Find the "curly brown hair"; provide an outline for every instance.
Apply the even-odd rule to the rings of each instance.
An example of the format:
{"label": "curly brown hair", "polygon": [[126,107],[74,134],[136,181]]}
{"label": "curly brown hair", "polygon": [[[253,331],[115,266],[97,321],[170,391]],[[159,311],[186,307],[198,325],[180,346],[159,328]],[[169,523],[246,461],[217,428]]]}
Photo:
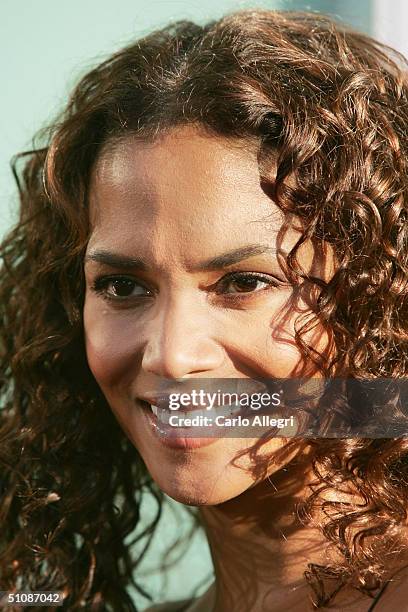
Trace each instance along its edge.
{"label": "curly brown hair", "polygon": [[[408,90],[405,59],[372,39],[315,14],[255,10],[235,13],[201,27],[188,21],[177,22],[126,47],[82,77],[60,119],[49,129],[46,145],[17,156],[13,165],[21,202],[19,221],[2,242],[1,299],[1,551],[0,580],[2,589],[63,590],[68,595],[63,607],[73,610],[103,602],[103,609],[119,611],[137,609],[125,588],[134,583],[133,572],[151,538],[160,513],[161,495],[148,475],[139,454],[120,429],[86,362],[82,316],[85,289],[83,259],[89,232],[87,197],[90,172],[102,146],[131,133],[149,139],[178,125],[196,122],[215,135],[259,139],[262,184],[281,209],[304,219],[305,233],[287,258],[293,274],[302,275],[295,254],[304,240],[327,241],[333,248],[338,266],[329,283],[313,279],[321,292],[314,313],[332,334],[337,351],[331,361],[323,360],[302,338],[312,322],[299,321],[296,339],[305,356],[315,361],[324,376],[403,378],[408,373],[407,310]],[[385,549],[398,565],[404,559],[408,493],[408,439],[310,439],[317,482],[304,508],[322,507],[326,519],[320,528],[342,558],[329,566],[310,565],[304,574],[315,592],[315,608],[324,607],[345,583],[371,594],[385,578]],[[142,532],[138,530],[141,498],[149,491],[158,499],[158,514]],[[338,504],[332,497],[346,485],[354,487],[362,502]],[[145,544],[135,559],[128,536],[132,533]],[[324,578],[336,578],[336,588],[327,594]],[[272,150],[276,164],[276,175],[267,164]]]}

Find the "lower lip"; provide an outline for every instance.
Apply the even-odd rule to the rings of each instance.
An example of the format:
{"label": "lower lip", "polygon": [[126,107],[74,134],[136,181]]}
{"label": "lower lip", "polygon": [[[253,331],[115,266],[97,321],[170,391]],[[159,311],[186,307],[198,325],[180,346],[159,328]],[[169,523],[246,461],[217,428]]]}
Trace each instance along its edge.
{"label": "lower lip", "polygon": [[190,428],[173,427],[160,423],[160,426],[156,415],[154,415],[150,407],[145,407],[144,411],[150,426],[154,433],[156,438],[165,446],[175,449],[184,450],[191,450],[211,445],[217,442],[218,438],[212,437],[201,437],[195,438],[188,435],[191,430]]}

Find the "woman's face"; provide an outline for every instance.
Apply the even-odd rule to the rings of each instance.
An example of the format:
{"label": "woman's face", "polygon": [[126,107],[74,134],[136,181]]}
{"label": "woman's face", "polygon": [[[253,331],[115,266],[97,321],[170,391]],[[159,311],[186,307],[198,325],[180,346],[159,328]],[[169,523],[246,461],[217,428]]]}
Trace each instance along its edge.
{"label": "woman's face", "polygon": [[[278,255],[289,251],[300,235],[294,227],[288,231],[283,242],[277,242],[277,233],[283,221],[282,213],[261,188],[255,143],[207,135],[194,126],[182,126],[150,143],[132,137],[104,150],[95,164],[90,187],[90,217],[92,230],[85,258],[86,291],[84,321],[87,357],[92,372],[121,426],[140,453],[152,476],[165,492],[179,501],[196,505],[220,503],[237,496],[254,484],[254,473],[250,453],[237,455],[254,444],[255,440],[238,438],[214,438],[211,444],[184,447],[170,444],[157,432],[152,411],[142,400],[150,400],[170,380],[187,379],[198,387],[201,379],[317,376],[310,364],[305,363],[294,340],[294,321],[300,312],[309,312],[307,302],[287,280],[279,264]],[[322,278],[329,273],[328,259],[316,254],[309,243],[300,250],[303,267]],[[307,338],[321,352],[327,348],[328,338],[319,326]],[[275,438],[263,446],[267,454],[287,443],[285,438]]]}

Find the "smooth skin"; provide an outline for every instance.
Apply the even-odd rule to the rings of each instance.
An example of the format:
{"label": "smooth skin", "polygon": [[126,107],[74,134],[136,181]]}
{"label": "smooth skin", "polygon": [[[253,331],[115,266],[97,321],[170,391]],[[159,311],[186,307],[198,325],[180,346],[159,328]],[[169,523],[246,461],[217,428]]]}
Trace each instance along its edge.
{"label": "smooth skin", "polygon": [[[297,220],[281,239],[282,213],[260,186],[256,141],[223,138],[206,133],[200,126],[188,125],[172,129],[150,142],[131,136],[104,147],[93,169],[90,188],[91,233],[85,259],[86,291],[84,321],[87,358],[92,372],[122,428],[139,451],[151,475],[165,493],[182,503],[201,506],[214,561],[217,582],[202,599],[191,604],[194,612],[235,610],[304,611],[309,594],[302,575],[309,562],[324,563],[327,541],[312,525],[302,526],[296,516],[296,502],[304,495],[311,476],[306,443],[284,456],[287,438],[276,438],[265,444],[255,456],[249,451],[257,440],[222,438],[207,446],[189,450],[169,448],[155,432],[141,401],[162,387],[164,381],[183,378],[198,384],[202,378],[288,378],[298,376],[320,376],[311,363],[305,362],[294,340],[296,317],[309,312],[313,286],[307,296],[287,280],[282,261],[299,236],[300,226]],[[329,247],[316,251],[308,242],[300,252],[303,269],[327,279],[335,266]],[[371,600],[355,591],[344,593],[340,609],[367,611]],[[329,354],[332,349],[329,335],[319,324],[306,337],[318,351]],[[281,448],[278,461],[268,460],[266,471],[257,469]]]}

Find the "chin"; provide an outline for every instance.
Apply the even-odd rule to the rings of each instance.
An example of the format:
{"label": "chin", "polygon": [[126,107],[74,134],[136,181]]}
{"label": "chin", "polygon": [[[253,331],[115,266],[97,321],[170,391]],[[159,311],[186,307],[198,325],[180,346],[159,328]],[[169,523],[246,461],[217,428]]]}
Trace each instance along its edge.
{"label": "chin", "polygon": [[233,467],[218,469],[213,465],[206,469],[198,469],[193,464],[190,469],[186,466],[180,469],[170,470],[157,469],[153,466],[147,465],[148,469],[154,481],[164,493],[178,502],[192,506],[211,506],[223,503],[237,497],[253,485],[253,480],[248,473]]}
{"label": "chin", "polygon": [[175,486],[165,487],[158,484],[164,493],[176,501],[183,504],[196,507],[203,506],[214,506],[228,501],[240,495],[244,491],[239,491],[235,493],[227,492],[224,494],[218,490],[217,492],[204,490],[197,482],[197,487],[191,486]]}

